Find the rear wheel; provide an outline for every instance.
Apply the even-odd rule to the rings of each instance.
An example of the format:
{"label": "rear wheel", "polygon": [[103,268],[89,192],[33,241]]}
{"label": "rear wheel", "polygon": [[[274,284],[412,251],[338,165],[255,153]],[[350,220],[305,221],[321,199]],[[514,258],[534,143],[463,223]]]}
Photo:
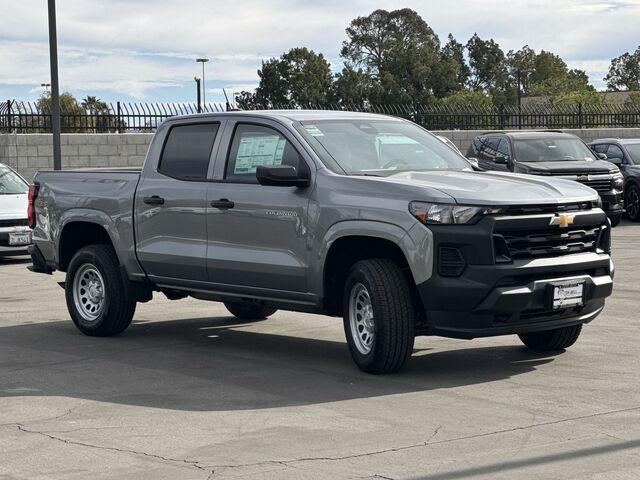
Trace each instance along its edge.
{"label": "rear wheel", "polygon": [[576,342],[581,332],[582,324],[539,332],[525,333],[518,335],[522,342],[530,349],[538,351],[558,351],[566,349]]}
{"label": "rear wheel", "polygon": [[247,302],[225,302],[224,305],[230,313],[239,319],[248,321],[255,320],[262,320],[274,314],[278,309],[263,306],[258,304]]}
{"label": "rear wheel", "polygon": [[389,259],[373,259],[357,262],[351,269],[345,285],[343,301],[343,318],[346,337],[352,358],[361,370],[376,374],[397,372],[404,366],[411,354],[414,342],[414,311],[411,293],[407,279],[397,264]]}
{"label": "rear wheel", "polygon": [[67,306],[72,319],[77,328],[84,334],[92,336],[109,336],[118,334],[125,330],[131,322],[136,308],[136,301],[132,300],[124,280],[120,274],[118,260],[112,248],[106,245],[92,245],[83,248],[76,253],[72,259],[67,270],[65,285],[65,294]]}
{"label": "rear wheel", "polygon": [[629,185],[625,192],[625,207],[627,215],[629,219],[635,222],[640,222],[640,190],[638,186],[634,185]]}

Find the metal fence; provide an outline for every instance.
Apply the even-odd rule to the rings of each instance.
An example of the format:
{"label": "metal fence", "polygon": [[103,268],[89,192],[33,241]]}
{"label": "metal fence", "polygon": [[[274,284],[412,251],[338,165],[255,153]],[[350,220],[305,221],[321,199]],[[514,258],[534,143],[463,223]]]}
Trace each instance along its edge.
{"label": "metal fence", "polygon": [[[431,130],[455,130],[558,128],[573,129],[607,127],[640,127],[640,104],[613,104],[591,105],[574,104],[559,106],[548,104],[536,104],[519,107],[509,105],[482,107],[477,106],[409,105],[341,104],[295,106],[289,105],[266,105],[264,109],[320,109],[371,112],[397,116],[412,120]],[[144,132],[155,130],[162,121],[172,116],[198,113],[197,104],[183,103],[132,103],[116,102],[98,110],[85,109],[76,105],[70,110],[62,109],[61,116],[62,132],[73,133]],[[0,132],[27,133],[47,133],[51,131],[51,115],[36,103],[13,100],[9,100],[0,103]],[[231,107],[226,103],[209,103],[201,108],[205,112],[224,112]]]}

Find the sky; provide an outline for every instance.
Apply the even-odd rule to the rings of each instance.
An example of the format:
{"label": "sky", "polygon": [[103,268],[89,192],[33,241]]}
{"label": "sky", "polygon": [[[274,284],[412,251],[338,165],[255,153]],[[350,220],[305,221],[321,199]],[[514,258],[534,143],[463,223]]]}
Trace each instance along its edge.
{"label": "sky", "polygon": [[[157,102],[195,102],[194,76],[201,76],[201,65],[194,60],[202,56],[212,59],[206,66],[207,101],[223,101],[223,87],[228,93],[254,89],[258,81],[257,72],[262,60],[278,56],[292,47],[303,46],[324,54],[336,72],[341,68],[340,47],[346,36],[345,29],[353,18],[366,15],[379,7],[389,10],[408,7],[417,11],[444,42],[450,32],[463,44],[476,32],[483,38],[494,38],[505,51],[528,45],[537,51],[544,49],[560,55],[571,67],[585,69],[595,87],[602,90],[610,59],[639,47],[640,0],[452,0],[448,1],[282,0],[236,0],[232,2],[215,0],[57,0],[59,66],[61,91],[70,91],[79,99],[93,94],[106,101]],[[41,83],[49,83],[47,4],[46,0],[0,0],[0,99],[35,100],[42,92]]]}

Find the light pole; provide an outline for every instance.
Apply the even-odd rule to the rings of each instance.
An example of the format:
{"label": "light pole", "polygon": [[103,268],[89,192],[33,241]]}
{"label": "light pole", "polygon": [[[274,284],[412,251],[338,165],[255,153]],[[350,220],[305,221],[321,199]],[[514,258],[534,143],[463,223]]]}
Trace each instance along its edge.
{"label": "light pole", "polygon": [[205,65],[209,60],[208,58],[202,57],[201,58],[197,58],[196,61],[197,62],[202,64],[202,95],[204,107],[205,112],[207,110],[206,105],[206,91],[205,70]]}
{"label": "light pole", "polygon": [[51,117],[53,144],[53,166],[54,170],[62,170],[61,158],[60,133],[61,132],[60,117],[59,87],[58,78],[57,38],[55,0],[48,0],[48,15],[49,37],[50,59],[51,81]]}
{"label": "light pole", "polygon": [[201,84],[201,79],[197,77],[193,77],[196,84],[197,94],[197,112],[200,113],[202,112],[201,103],[201,89],[200,82]]}

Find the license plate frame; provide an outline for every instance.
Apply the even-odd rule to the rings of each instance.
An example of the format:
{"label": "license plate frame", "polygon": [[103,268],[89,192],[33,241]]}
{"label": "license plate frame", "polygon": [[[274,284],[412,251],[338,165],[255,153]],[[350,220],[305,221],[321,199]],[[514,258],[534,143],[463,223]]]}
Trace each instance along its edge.
{"label": "license plate frame", "polygon": [[552,310],[558,310],[570,308],[580,307],[584,305],[585,283],[584,281],[567,281],[569,282],[556,283],[552,284],[550,290],[551,294],[550,296]]}
{"label": "license plate frame", "polygon": [[32,241],[32,232],[14,232],[9,234],[8,242],[10,247],[19,246],[26,246],[31,245]]}

